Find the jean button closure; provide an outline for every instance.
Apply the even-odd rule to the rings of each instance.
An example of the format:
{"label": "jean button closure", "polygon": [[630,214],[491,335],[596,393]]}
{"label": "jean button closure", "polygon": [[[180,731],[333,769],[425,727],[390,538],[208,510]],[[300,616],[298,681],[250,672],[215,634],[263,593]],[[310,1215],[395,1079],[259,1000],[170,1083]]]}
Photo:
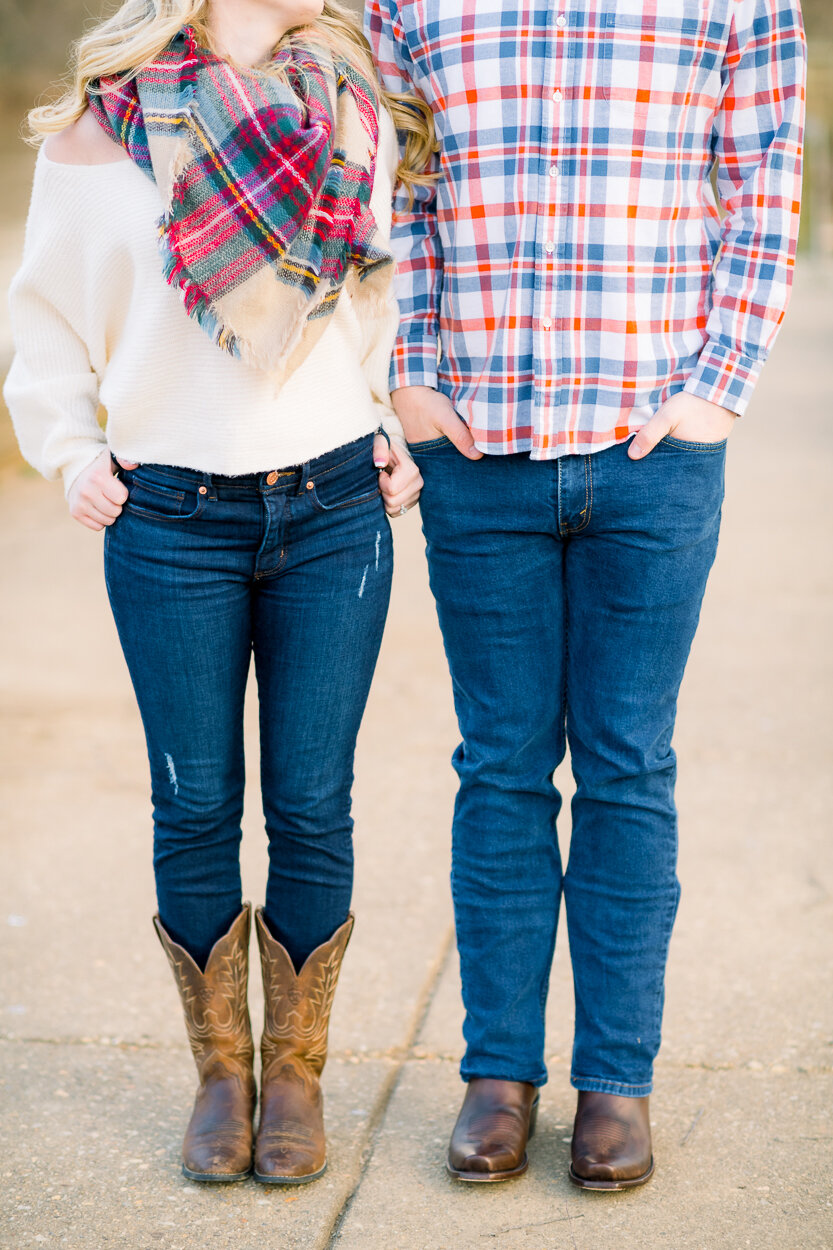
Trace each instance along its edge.
{"label": "jean button closure", "polygon": [[267,485],[271,486],[275,484],[278,479],[278,475],[277,471],[272,471],[266,476],[266,481]]}

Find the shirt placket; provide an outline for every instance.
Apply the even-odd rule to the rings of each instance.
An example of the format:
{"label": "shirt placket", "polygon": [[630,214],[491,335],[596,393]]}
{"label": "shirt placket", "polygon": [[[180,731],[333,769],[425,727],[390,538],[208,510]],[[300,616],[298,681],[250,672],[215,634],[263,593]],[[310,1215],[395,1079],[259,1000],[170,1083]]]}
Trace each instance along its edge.
{"label": "shirt placket", "polygon": [[542,208],[536,240],[536,307],[534,312],[536,417],[534,438],[536,447],[542,449],[553,446],[558,434],[558,371],[564,327],[564,310],[560,307],[559,260],[563,252],[563,172],[560,159],[559,143],[567,92],[566,76],[567,56],[566,42],[569,37],[569,11],[562,0],[551,0],[547,7],[546,24],[548,35],[542,78],[543,103],[539,171],[539,201]]}

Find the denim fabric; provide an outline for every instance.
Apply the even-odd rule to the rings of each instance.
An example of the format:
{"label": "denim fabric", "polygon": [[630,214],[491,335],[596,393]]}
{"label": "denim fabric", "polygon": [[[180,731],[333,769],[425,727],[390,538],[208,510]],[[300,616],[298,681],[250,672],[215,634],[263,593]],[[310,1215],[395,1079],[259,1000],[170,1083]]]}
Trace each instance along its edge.
{"label": "denim fabric", "polygon": [[[725,444],[696,444],[668,437],[643,461],[629,460],[626,445],[554,461],[533,461],[523,454],[466,460],[443,438],[411,447],[425,482],[421,503],[432,584],[451,672],[462,741],[453,758],[460,782],[454,817],[452,884],[466,1015],[463,1078],[488,1077],[544,1083],[544,1013],[562,889],[565,899],[577,1005],[572,1076],[576,1088],[639,1096],[651,1089],[653,1060],[659,1048],[667,950],[678,902],[675,758],[671,745],[677,697],[716,548],[724,481]],[[568,743],[576,782],[569,863],[563,873],[555,825],[562,802],[551,779]]]}
{"label": "denim fabric", "polygon": [[269,926],[298,965],[346,919],[351,898],[353,863],[350,801],[354,747],[380,645],[388,605],[392,567],[392,546],[368,436],[293,470],[231,478],[148,464],[122,474],[130,493],[123,512],[105,536],[105,572],[111,605],[144,723],[150,763],[154,820],[154,863],[160,919],[173,937],[201,962],[241,907],[239,852],[244,785],[243,706],[252,650],[260,702],[261,782],[269,850],[265,911]]}

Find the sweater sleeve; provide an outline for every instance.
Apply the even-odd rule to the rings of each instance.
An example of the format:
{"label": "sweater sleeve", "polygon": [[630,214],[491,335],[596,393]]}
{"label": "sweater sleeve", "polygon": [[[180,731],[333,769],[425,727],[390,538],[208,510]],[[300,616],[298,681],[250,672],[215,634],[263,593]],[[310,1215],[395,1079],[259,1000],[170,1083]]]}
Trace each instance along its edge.
{"label": "sweater sleeve", "polygon": [[84,253],[78,222],[63,200],[50,185],[49,168],[41,159],[36,170],[22,264],[10,287],[9,298],[15,353],[3,391],[22,454],[29,463],[51,481],[62,475],[66,492],[80,472],[97,457],[107,441],[97,419],[99,382],[80,330]]}

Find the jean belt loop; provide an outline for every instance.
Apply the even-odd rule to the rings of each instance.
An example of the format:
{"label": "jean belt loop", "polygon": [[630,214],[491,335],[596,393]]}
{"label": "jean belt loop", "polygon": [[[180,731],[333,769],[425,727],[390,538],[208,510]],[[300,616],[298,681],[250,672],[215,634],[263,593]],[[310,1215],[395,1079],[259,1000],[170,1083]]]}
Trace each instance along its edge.
{"label": "jean belt loop", "polygon": [[[205,493],[207,497],[210,501],[216,501],[216,491],[212,476],[209,472],[201,472],[201,483],[200,494]],[[202,490],[204,486],[205,491]]]}
{"label": "jean belt loop", "polygon": [[311,479],[312,471],[312,461],[307,461],[300,466],[298,483],[296,493],[299,496],[306,493],[307,482]]}

